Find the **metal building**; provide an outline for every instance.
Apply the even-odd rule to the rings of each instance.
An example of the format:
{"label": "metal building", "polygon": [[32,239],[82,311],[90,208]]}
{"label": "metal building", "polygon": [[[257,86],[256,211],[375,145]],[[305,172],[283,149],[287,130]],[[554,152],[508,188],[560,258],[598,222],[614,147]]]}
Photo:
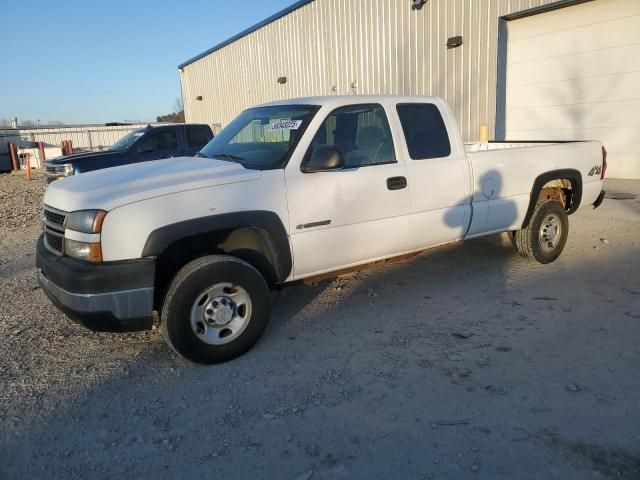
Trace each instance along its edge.
{"label": "metal building", "polygon": [[441,96],[452,104],[465,141],[477,139],[480,125],[489,125],[491,138],[514,140],[602,139],[609,152],[609,177],[640,178],[640,120],[636,112],[640,111],[640,0],[303,0],[179,66],[186,120],[224,126],[246,107],[271,100],[313,95],[352,94],[408,94]]}

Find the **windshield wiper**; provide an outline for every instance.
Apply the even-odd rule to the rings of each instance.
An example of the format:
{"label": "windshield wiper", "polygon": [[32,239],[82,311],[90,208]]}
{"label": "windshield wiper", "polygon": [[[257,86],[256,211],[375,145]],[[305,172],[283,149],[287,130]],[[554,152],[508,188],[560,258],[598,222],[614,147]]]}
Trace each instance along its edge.
{"label": "windshield wiper", "polygon": [[244,158],[236,155],[232,155],[227,153],[221,152],[219,153],[213,154],[209,157],[212,158],[221,157],[226,160],[234,163],[238,163],[242,164],[245,160]]}

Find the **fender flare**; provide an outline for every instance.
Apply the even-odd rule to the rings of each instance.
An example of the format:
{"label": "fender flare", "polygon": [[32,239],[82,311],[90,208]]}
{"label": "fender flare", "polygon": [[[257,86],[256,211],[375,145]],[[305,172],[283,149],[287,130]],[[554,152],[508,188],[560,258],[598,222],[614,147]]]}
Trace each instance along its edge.
{"label": "fender flare", "polygon": [[544,185],[551,181],[555,180],[566,179],[570,181],[572,189],[571,203],[567,212],[569,214],[574,213],[580,206],[582,195],[582,175],[578,170],[572,169],[561,169],[546,172],[538,176],[535,180],[531,191],[529,204],[525,218],[521,228],[527,228],[535,209],[538,197]]}
{"label": "fender flare", "polygon": [[290,274],[292,270],[292,258],[288,235],[282,221],[276,213],[269,211],[241,211],[221,214],[191,219],[157,228],[150,233],[143,248],[142,257],[156,257],[163,253],[168,247],[177,241],[190,237],[198,235],[242,228],[250,228],[258,231],[269,246],[267,256],[273,268],[278,283],[283,282]]}

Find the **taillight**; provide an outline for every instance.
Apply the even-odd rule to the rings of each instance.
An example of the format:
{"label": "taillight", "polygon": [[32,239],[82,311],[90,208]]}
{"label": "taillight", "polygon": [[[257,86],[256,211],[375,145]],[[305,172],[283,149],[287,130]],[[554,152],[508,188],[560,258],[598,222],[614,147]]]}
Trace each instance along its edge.
{"label": "taillight", "polygon": [[608,154],[606,149],[603,145],[602,150],[602,158],[603,160],[601,174],[601,180],[605,179],[605,175],[607,167],[607,156]]}

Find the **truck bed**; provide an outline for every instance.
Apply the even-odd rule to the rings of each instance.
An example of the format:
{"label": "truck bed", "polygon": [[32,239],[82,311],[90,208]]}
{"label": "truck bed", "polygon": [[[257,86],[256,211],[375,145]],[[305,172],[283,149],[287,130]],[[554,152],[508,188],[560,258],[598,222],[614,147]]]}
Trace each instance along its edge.
{"label": "truck bed", "polygon": [[582,180],[582,194],[580,206],[593,205],[602,188],[601,174],[594,174],[594,167],[602,164],[602,143],[597,141],[561,142],[514,142],[465,143],[465,147],[472,171],[473,187],[471,194],[473,209],[473,217],[467,237],[477,236],[490,231],[516,230],[521,226],[528,208],[533,181],[545,172],[570,168],[579,172]]}
{"label": "truck bed", "polygon": [[582,141],[492,141],[488,142],[465,142],[465,151],[470,152],[500,150],[518,148],[523,148],[545,146],[557,144],[574,143],[582,143]]}

